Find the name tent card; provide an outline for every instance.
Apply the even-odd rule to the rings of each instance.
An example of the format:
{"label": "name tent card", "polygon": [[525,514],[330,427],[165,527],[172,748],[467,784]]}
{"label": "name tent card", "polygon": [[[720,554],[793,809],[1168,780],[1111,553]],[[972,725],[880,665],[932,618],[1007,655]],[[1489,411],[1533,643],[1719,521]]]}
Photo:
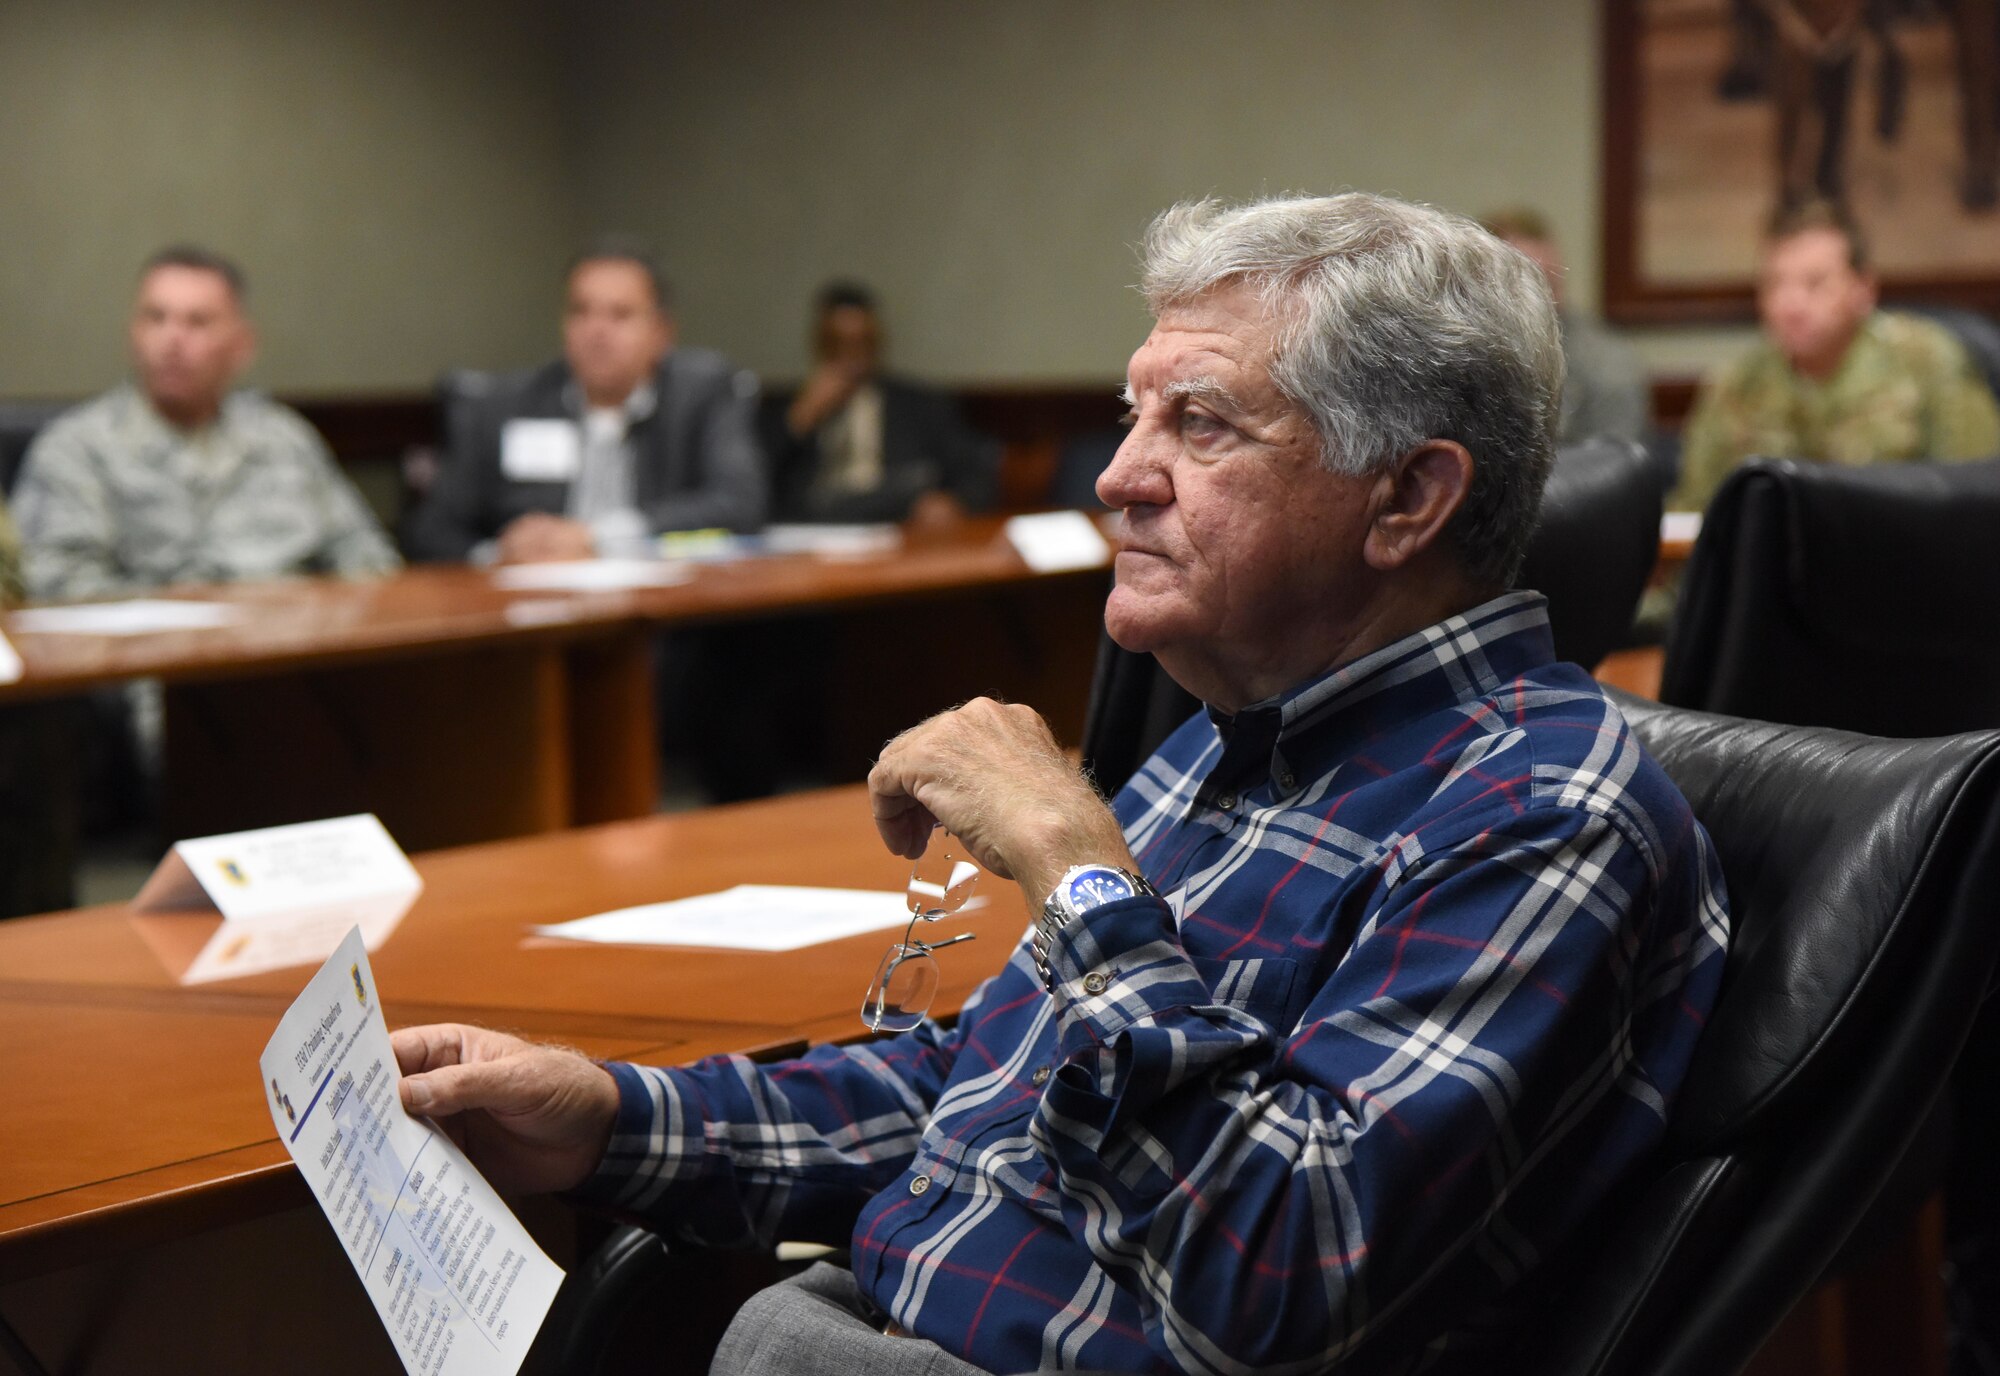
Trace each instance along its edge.
{"label": "name tent card", "polygon": [[1079,511],[1057,511],[1008,518],[1004,528],[1006,536],[1024,562],[1036,572],[1049,573],[1105,566],[1112,556],[1111,547],[1090,517]]}
{"label": "name tent card", "polygon": [[374,815],[358,815],[181,841],[171,849],[133,901],[133,923],[169,972],[186,985],[323,961],[350,928],[358,928],[370,950],[385,941],[420,894],[423,881]]}
{"label": "name tent card", "polygon": [[503,475],[509,480],[521,482],[568,482],[575,478],[581,467],[581,437],[574,422],[560,419],[517,419],[504,423],[501,436],[501,464]]}
{"label": "name tent card", "polygon": [[330,1222],[410,1376],[514,1376],[527,1354],[564,1276],[459,1148],[433,1122],[409,1116],[399,1101],[400,1074],[359,928],[350,930],[279,1023],[259,1062],[261,1088],[279,1136]]}

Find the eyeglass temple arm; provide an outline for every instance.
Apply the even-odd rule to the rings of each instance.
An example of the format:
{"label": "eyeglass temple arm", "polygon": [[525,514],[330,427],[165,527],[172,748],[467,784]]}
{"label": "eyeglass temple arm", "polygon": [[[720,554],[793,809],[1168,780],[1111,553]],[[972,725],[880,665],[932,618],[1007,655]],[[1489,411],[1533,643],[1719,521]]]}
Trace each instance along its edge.
{"label": "eyeglass temple arm", "polygon": [[969,932],[960,934],[935,942],[926,942],[919,940],[912,940],[911,944],[927,952],[935,951],[954,944],[974,939],[978,934]]}

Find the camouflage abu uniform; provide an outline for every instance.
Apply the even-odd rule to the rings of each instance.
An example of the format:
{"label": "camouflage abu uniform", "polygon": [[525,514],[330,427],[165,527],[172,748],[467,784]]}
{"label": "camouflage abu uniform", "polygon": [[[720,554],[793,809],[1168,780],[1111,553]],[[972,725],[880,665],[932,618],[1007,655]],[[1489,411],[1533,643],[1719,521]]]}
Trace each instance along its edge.
{"label": "camouflage abu uniform", "polygon": [[20,538],[4,504],[0,502],[0,607],[16,604],[23,598],[25,590],[22,576]]}
{"label": "camouflage abu uniform", "polygon": [[215,421],[195,432],[181,432],[168,425],[129,384],[60,416],[35,441],[26,458],[14,500],[26,546],[28,591],[37,598],[113,595],[175,583],[245,581],[313,571],[360,575],[393,571],[401,562],[368,508],[339,470],[319,435],[297,414],[252,391],[232,393]]}
{"label": "camouflage abu uniform", "polygon": [[1892,461],[1978,459],[2000,454],[2000,408],[1960,345],[1941,326],[1913,317],[1879,312],[1865,321],[1835,374],[1822,384],[1799,376],[1768,340],[1705,382],[1685,431],[1680,482],[1667,504],[1673,509],[1701,510],[1731,471],[1749,457],[1758,456],[1858,465]]}

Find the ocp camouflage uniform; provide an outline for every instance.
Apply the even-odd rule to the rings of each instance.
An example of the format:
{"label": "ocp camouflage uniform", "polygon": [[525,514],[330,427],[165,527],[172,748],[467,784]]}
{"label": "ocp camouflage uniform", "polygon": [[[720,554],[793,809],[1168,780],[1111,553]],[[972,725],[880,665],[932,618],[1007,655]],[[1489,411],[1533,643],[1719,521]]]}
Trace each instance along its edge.
{"label": "ocp camouflage uniform", "polygon": [[113,595],[177,583],[248,581],[301,573],[376,574],[399,568],[399,558],[371,512],[336,465],[320,436],[296,413],[253,391],[231,394],[214,422],[191,434],[173,429],[127,384],[60,416],[35,441],[26,458],[14,500],[25,544],[29,593],[39,598]]}
{"label": "ocp camouflage uniform", "polygon": [[1766,341],[1704,383],[1684,433],[1680,481],[1667,504],[1675,510],[1702,510],[1730,471],[1752,456],[1860,465],[1911,460],[1969,460],[2000,455],[2000,407],[1960,344],[1943,327],[1915,317],[1879,312],[1865,322],[1834,375],[1822,384],[1798,375],[1775,346]]}
{"label": "ocp camouflage uniform", "polygon": [[16,604],[26,595],[21,565],[22,553],[18,531],[9,515],[4,502],[0,502],[0,607]]}

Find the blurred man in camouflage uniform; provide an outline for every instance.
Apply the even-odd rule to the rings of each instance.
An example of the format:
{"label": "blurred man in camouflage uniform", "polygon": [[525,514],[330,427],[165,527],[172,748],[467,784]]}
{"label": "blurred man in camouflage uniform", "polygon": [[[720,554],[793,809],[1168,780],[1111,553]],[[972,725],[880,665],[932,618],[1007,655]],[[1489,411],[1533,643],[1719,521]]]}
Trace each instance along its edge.
{"label": "blurred man in camouflage uniform", "polygon": [[1947,331],[1926,320],[1875,311],[1876,289],[1862,238],[1842,212],[1824,202],[1810,203],[1779,217],[1768,238],[1760,267],[1757,303],[1766,338],[1753,351],[1705,381],[1685,431],[1680,482],[1668,503],[1674,509],[1701,510],[1731,471],[1753,455],[1855,465],[1910,460],[1966,460],[2000,455],[2000,408],[1963,349]]}
{"label": "blurred man in camouflage uniform", "polygon": [[401,562],[372,514],[339,470],[322,440],[298,414],[254,392],[230,390],[255,354],[255,333],[242,310],[243,277],[233,264],[202,249],[172,248],[155,255],[144,267],[129,333],[137,385],[126,384],[61,416],[37,438],[26,458],[14,500],[26,546],[28,592],[39,598],[108,595],[176,583],[250,580],[303,572],[370,574],[392,571]]}

